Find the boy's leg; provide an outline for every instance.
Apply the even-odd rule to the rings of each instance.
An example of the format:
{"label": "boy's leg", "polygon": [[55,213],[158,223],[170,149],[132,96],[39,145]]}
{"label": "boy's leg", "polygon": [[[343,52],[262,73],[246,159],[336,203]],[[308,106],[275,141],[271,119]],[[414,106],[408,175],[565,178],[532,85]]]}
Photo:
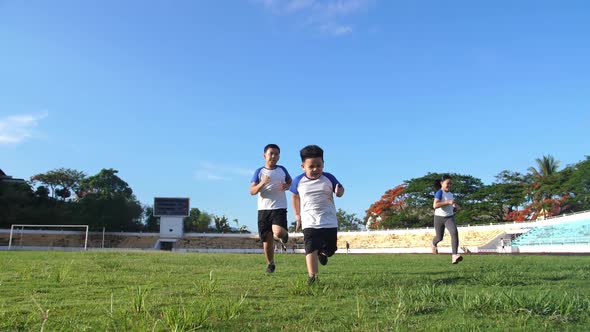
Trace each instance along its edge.
{"label": "boy's leg", "polygon": [[319,237],[321,240],[322,246],[321,244],[321,249],[318,253],[318,257],[319,261],[322,265],[326,265],[328,261],[328,257],[334,256],[335,251],[337,251],[337,228],[324,228],[324,229],[318,229]]}
{"label": "boy's leg", "polygon": [[[306,264],[309,280],[308,278],[308,283],[313,283],[318,272],[318,252],[321,247],[321,240],[320,236],[318,229],[303,229],[304,238],[304,242],[306,257]],[[309,281],[313,279],[313,281]]]}
{"label": "boy's leg", "polygon": [[263,250],[267,265],[267,272],[273,273],[275,269],[274,260],[274,242],[272,230],[272,226],[270,216],[270,210],[258,210],[258,226],[259,236],[263,244]]}
{"label": "boy's leg", "polygon": [[306,255],[306,264],[308,273],[308,277],[313,277],[317,275],[318,271],[318,251],[316,250]]}
{"label": "boy's leg", "polygon": [[271,217],[272,227],[272,231],[277,238],[285,245],[288,240],[288,232],[287,209],[278,209],[276,210],[272,210]]}
{"label": "boy's leg", "polygon": [[265,239],[263,239],[263,249],[267,264],[274,264],[274,241],[273,236],[271,232],[267,232],[266,235]]}
{"label": "boy's leg", "polygon": [[277,239],[281,240],[285,245],[288,240],[288,233],[287,229],[275,224],[273,224],[272,227],[272,231],[274,235]]}
{"label": "boy's leg", "polygon": [[274,224],[272,225],[273,241],[275,238],[280,241],[281,246],[281,250],[286,251],[287,249],[286,245],[288,242],[289,235],[287,230],[279,225]]}

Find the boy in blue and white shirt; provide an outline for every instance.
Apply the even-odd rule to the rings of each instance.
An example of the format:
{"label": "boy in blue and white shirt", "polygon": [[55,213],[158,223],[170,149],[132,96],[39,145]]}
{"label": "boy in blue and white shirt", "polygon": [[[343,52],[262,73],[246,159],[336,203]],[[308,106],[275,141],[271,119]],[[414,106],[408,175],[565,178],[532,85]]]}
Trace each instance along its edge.
{"label": "boy in blue and white shirt", "polygon": [[314,284],[318,271],[318,261],[323,265],[327,265],[328,259],[337,251],[337,232],[338,226],[337,213],[334,201],[333,194],[340,198],[344,193],[344,188],[332,174],[323,172],[324,162],[322,149],[316,145],[307,145],[300,152],[304,173],[296,177],[291,185],[292,200],[296,221],[296,230],[303,229],[308,277],[308,284]]}
{"label": "boy in blue and white shirt", "polygon": [[287,202],[285,192],[291,184],[292,180],[286,168],[276,164],[280,158],[280,148],[275,144],[268,144],[264,149],[265,166],[257,169],[251,179],[250,194],[254,195],[258,194],[258,226],[259,236],[263,243],[263,249],[267,263],[266,273],[274,273],[275,269],[274,254],[274,236],[280,239],[284,247],[287,243],[288,239],[287,216]]}

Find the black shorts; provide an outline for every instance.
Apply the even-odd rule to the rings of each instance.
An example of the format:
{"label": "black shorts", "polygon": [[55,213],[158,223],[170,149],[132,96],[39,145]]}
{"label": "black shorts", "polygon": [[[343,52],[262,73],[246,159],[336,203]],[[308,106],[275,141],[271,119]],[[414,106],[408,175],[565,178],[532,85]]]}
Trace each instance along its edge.
{"label": "black shorts", "polygon": [[303,230],[304,237],[305,253],[309,254],[317,250],[322,253],[326,256],[330,257],[334,254],[337,249],[337,228],[320,228],[316,229],[312,228],[308,228]]}
{"label": "black shorts", "polygon": [[258,210],[258,231],[260,239],[264,242],[267,235],[270,231],[272,234],[272,225],[278,225],[284,228],[284,229],[288,229],[287,224],[287,209],[276,209],[274,210]]}

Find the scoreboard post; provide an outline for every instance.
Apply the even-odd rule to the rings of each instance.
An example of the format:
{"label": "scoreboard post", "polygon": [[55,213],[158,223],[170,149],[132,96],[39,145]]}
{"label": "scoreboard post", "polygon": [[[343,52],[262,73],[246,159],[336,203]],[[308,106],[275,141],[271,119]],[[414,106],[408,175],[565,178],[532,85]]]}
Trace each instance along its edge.
{"label": "scoreboard post", "polygon": [[183,219],[190,215],[190,202],[189,198],[160,197],[156,197],[154,200],[154,209],[153,215],[156,217],[160,217],[160,237],[175,238],[181,238],[183,235]]}

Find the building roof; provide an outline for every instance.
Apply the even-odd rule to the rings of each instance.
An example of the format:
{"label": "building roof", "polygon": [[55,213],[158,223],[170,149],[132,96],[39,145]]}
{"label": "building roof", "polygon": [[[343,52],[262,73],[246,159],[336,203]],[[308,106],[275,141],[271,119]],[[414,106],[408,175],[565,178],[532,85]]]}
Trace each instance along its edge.
{"label": "building roof", "polygon": [[14,183],[25,182],[25,180],[23,179],[14,178],[11,176],[9,176],[0,169],[0,182],[9,182]]}

